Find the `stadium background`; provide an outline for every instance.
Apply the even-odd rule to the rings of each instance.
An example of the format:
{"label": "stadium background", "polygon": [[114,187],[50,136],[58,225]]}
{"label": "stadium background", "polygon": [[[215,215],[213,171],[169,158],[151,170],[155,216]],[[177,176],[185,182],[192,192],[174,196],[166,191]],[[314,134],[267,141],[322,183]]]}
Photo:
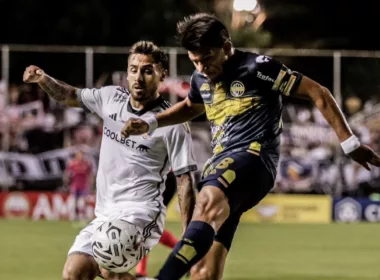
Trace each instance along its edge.
{"label": "stadium background", "polygon": [[[362,1],[360,5],[337,1],[309,1],[308,5],[293,1],[262,0],[257,2],[248,0],[184,1],[179,5],[174,1],[166,0],[162,3],[146,1],[125,3],[116,0],[112,5],[104,1],[78,1],[74,4],[63,3],[59,9],[42,0],[31,2],[18,0],[6,5],[0,1],[0,21],[5,28],[1,36],[0,123],[1,142],[0,161],[0,241],[2,252],[0,267],[0,279],[59,279],[67,251],[79,229],[71,221],[74,215],[73,200],[62,187],[62,174],[67,161],[80,148],[93,163],[95,173],[102,130],[101,123],[98,118],[79,109],[66,108],[52,101],[36,86],[23,84],[21,79],[24,68],[31,64],[38,65],[51,75],[78,87],[96,87],[112,84],[124,84],[128,47],[138,39],[150,39],[164,46],[170,57],[170,76],[160,90],[164,97],[174,103],[187,95],[189,76],[193,68],[183,49],[176,47],[172,38],[176,21],[195,11],[214,12],[228,23],[237,47],[272,56],[330,88],[354,130],[361,140],[379,152],[380,115],[379,46],[374,36],[363,36],[376,26],[375,13],[378,8],[375,1]],[[317,280],[380,279],[379,263],[380,253],[377,235],[380,218],[380,170],[375,168],[368,172],[343,155],[334,134],[310,102],[286,99],[283,117],[285,130],[282,135],[281,159],[276,184],[271,194],[256,207],[244,215],[227,264],[225,279],[278,279]],[[191,123],[197,159],[201,167],[210,154],[208,125],[202,115]],[[178,205],[174,199],[168,210],[168,227],[180,234]],[[152,253],[150,273],[155,273],[169,251],[159,245]],[[81,207],[89,220],[93,214],[94,197],[81,201]]]}

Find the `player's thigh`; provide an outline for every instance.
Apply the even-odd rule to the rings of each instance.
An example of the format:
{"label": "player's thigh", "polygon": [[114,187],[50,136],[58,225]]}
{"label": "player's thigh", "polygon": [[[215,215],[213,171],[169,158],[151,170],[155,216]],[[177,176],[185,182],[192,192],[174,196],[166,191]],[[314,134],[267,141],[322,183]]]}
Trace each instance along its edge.
{"label": "player's thigh", "polygon": [[191,272],[191,280],[218,280],[222,279],[225,263],[227,256],[228,252],[224,245],[217,241],[214,241],[212,246],[206,255],[197,263],[192,267]]}
{"label": "player's thigh", "polygon": [[98,265],[92,256],[82,252],[72,252],[68,257],[64,266],[63,273],[63,280],[82,280],[95,279],[97,275],[99,275],[100,271]]}
{"label": "player's thigh", "polygon": [[205,168],[204,177],[200,183],[201,187],[210,185],[214,186],[223,192],[228,199],[231,213],[239,212],[243,212],[251,208],[259,202],[270,190],[273,186],[274,179],[272,174],[266,167],[261,157],[241,150],[240,152],[230,153],[215,159],[209,166]]}

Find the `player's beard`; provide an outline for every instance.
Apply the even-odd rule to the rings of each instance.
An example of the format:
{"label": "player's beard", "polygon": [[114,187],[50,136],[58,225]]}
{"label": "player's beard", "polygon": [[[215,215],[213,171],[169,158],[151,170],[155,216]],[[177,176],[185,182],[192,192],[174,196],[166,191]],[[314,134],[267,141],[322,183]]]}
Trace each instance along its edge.
{"label": "player's beard", "polygon": [[132,95],[133,99],[139,102],[143,102],[149,100],[154,94],[156,92],[147,88],[145,88],[141,91],[137,91],[134,89],[132,89]]}

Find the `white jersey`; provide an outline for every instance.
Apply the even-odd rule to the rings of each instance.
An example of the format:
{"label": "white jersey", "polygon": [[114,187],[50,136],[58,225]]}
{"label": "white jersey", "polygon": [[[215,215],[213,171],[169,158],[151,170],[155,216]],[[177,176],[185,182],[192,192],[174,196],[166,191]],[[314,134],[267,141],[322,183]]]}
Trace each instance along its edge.
{"label": "white jersey", "polygon": [[166,210],[162,202],[162,196],[166,174],[172,169],[176,176],[197,169],[190,132],[187,124],[182,124],[159,128],[149,134],[134,136],[127,138],[122,137],[121,131],[128,118],[148,117],[166,109],[171,105],[160,96],[150,107],[140,111],[134,110],[129,103],[130,95],[128,90],[122,87],[114,86],[107,86],[99,89],[83,89],[78,92],[78,97],[83,105],[103,119],[103,137],[100,150],[100,157],[96,183],[96,198],[95,215],[99,218],[107,218],[116,212],[134,208],[138,209],[143,208],[157,214],[164,214]]}

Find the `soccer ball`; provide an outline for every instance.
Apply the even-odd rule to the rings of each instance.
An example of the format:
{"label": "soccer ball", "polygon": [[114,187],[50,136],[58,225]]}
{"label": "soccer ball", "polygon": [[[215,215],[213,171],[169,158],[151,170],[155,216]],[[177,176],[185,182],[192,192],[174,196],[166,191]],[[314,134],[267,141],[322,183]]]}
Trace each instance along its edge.
{"label": "soccer ball", "polygon": [[93,256],[96,262],[103,268],[116,273],[123,273],[128,271],[138,264],[138,262],[145,256],[145,249],[142,244],[143,238],[137,227],[130,223],[120,220],[111,220],[104,223],[98,228],[93,236],[92,247]]}

